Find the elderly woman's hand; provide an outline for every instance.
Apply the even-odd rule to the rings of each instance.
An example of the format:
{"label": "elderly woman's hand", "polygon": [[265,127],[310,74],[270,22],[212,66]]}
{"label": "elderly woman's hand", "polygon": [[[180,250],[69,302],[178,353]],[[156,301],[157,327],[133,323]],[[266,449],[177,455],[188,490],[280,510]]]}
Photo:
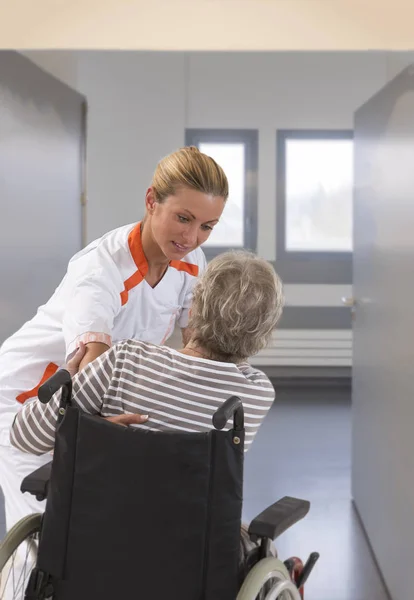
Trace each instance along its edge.
{"label": "elderly woman's hand", "polygon": [[126,426],[145,423],[148,419],[148,415],[134,414],[123,414],[112,417],[106,417],[105,420],[114,423],[121,425]]}

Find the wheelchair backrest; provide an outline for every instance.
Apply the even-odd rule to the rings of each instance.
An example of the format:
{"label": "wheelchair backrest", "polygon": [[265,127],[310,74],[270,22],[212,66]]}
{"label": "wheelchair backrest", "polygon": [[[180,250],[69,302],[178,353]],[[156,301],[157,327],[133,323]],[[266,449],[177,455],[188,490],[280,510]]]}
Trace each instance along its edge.
{"label": "wheelchair backrest", "polygon": [[115,598],[153,600],[234,600],[237,594],[239,549],[242,503],[244,429],[240,432],[211,430],[207,433],[154,432],[140,428],[122,427],[83,413],[69,406],[57,431],[52,470],[40,544],[37,567],[53,576],[56,600],[111,600]]}

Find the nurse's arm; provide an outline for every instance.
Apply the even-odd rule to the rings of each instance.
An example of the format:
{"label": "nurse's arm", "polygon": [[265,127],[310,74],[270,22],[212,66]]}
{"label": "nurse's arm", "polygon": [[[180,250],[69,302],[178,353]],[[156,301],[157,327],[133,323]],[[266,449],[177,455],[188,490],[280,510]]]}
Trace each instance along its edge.
{"label": "nurse's arm", "polygon": [[88,364],[93,361],[109,349],[109,347],[107,344],[100,342],[90,342],[85,345],[85,354],[80,363],[78,371],[80,371]]}
{"label": "nurse's arm", "polygon": [[[50,451],[54,448],[55,436],[59,412],[61,396],[60,389],[47,404],[43,404],[37,399],[26,403],[17,414],[12,425],[10,433],[10,441],[13,446],[25,452],[40,455]],[[72,380],[73,386],[72,402],[84,412],[93,415],[101,415],[103,400],[111,381],[117,359],[117,347],[113,345],[110,351],[99,357],[83,371],[75,375]],[[103,418],[117,424],[125,426],[144,423],[148,420],[148,415],[132,414],[122,414]],[[68,364],[69,370],[76,361],[76,356]]]}
{"label": "nurse's arm", "polygon": [[[61,392],[59,389],[47,404],[43,404],[37,399],[27,402],[17,414],[12,425],[10,433],[10,441],[13,446],[25,452],[41,455],[53,449],[61,399]],[[116,359],[116,350],[113,346],[110,351],[100,357],[81,372],[77,373],[73,378],[72,402],[84,412],[94,415],[99,415],[102,409],[103,399],[112,377]],[[68,362],[69,372],[71,369],[71,363],[76,363],[76,356]]]}

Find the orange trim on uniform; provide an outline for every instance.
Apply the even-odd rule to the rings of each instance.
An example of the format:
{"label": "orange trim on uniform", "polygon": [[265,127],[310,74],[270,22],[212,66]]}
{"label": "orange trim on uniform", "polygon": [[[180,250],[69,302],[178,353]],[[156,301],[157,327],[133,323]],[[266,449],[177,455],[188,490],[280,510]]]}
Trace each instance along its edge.
{"label": "orange trim on uniform", "polygon": [[121,306],[124,306],[128,301],[129,294],[128,293],[131,289],[138,285],[145,277],[148,271],[148,263],[142,247],[141,232],[141,222],[139,222],[129,234],[128,239],[129,250],[138,270],[124,282],[124,290],[120,293],[121,301]]}
{"label": "orange trim on uniform", "polygon": [[[120,293],[121,301],[121,305],[124,306],[128,301],[129,296],[128,292],[140,283],[145,277],[148,271],[148,262],[143,251],[141,235],[141,222],[139,222],[130,233],[128,237],[128,243],[130,252],[133,259],[138,270],[124,282],[124,290]],[[179,271],[183,271],[194,276],[198,276],[199,270],[198,266],[178,260],[173,260],[168,264]]]}
{"label": "orange trim on uniform", "polygon": [[131,232],[128,237],[128,243],[131,254],[134,261],[143,278],[145,278],[148,271],[148,263],[143,250],[141,236],[141,222],[139,222],[134,228]]}
{"label": "orange trim on uniform", "polygon": [[40,381],[36,387],[29,391],[24,392],[18,395],[16,398],[17,401],[23,404],[27,400],[34,397],[38,394],[39,387],[47,380],[57,371],[59,367],[53,363],[49,363],[45,370],[43,375]]}
{"label": "orange trim on uniform", "polygon": [[169,262],[170,266],[180,271],[184,271],[191,275],[196,276],[194,277],[198,276],[199,271],[199,267],[196,265],[184,262],[184,261],[177,260],[173,260]]}
{"label": "orange trim on uniform", "polygon": [[126,304],[128,300],[128,292],[133,288],[139,284],[144,278],[140,271],[136,271],[135,273],[124,282],[125,289],[120,293],[121,299],[121,304],[122,306]]}

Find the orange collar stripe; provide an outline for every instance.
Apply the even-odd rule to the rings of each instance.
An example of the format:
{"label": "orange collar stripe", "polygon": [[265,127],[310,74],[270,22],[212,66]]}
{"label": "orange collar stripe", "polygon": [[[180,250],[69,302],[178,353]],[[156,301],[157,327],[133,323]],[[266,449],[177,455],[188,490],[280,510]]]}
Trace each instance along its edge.
{"label": "orange collar stripe", "polygon": [[141,236],[141,222],[139,222],[134,228],[131,232],[128,237],[128,242],[130,251],[133,259],[138,269],[141,273],[144,279],[148,271],[148,263],[143,250]]}
{"label": "orange collar stripe", "polygon": [[[138,270],[124,282],[124,290],[120,293],[121,301],[121,305],[124,306],[128,301],[129,291],[140,283],[144,279],[148,272],[148,262],[143,251],[141,235],[141,222],[139,222],[130,233],[128,237],[128,244],[131,255]],[[198,276],[199,270],[198,266],[178,260],[171,260],[169,266],[179,271],[183,271],[193,276]]]}
{"label": "orange collar stripe", "polygon": [[199,271],[199,267],[196,265],[184,262],[184,261],[177,260],[173,260],[171,261],[170,262],[170,266],[180,271],[183,271],[193,276],[198,276]]}
{"label": "orange collar stripe", "polygon": [[128,300],[128,292],[140,283],[141,283],[144,278],[140,271],[136,271],[135,273],[124,282],[125,289],[120,293],[121,299],[121,304],[122,306],[126,304]]}

